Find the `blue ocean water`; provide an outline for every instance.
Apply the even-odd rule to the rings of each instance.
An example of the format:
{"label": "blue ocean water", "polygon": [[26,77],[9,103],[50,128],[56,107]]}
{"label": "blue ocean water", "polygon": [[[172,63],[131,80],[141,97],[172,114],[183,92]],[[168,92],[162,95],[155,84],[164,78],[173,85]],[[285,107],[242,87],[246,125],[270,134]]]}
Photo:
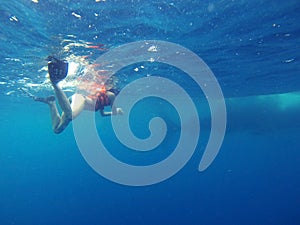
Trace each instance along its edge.
{"label": "blue ocean water", "polygon": [[[100,1],[84,0],[79,1],[59,0],[2,0],[0,8],[0,98],[2,103],[0,132],[2,141],[0,153],[0,224],[44,224],[202,224],[299,224],[300,188],[300,155],[299,150],[300,116],[300,82],[299,77],[300,65],[299,16],[300,4],[298,0],[244,1],[225,0],[221,1],[186,1],[104,0]],[[105,52],[127,43],[143,40],[158,40],[176,43],[192,51],[204,60],[216,77],[224,94],[227,111],[227,130],[219,154],[206,171],[198,172],[198,166],[208,140],[211,125],[209,108],[202,91],[187,77],[172,67],[143,65],[145,69],[134,70],[135,66],[126,68],[118,74],[120,88],[130,80],[150,74],[157,74],[174,80],[184,87],[197,106],[201,125],[201,133],[195,153],[185,166],[172,177],[160,183],[148,186],[134,187],[117,184],[97,174],[84,159],[79,150],[71,124],[61,135],[54,134],[51,129],[49,110],[45,105],[34,102],[18,88],[24,88],[34,94],[44,96],[53,92],[46,79],[45,58],[49,55],[56,55],[78,64],[82,61],[92,63]],[[171,154],[180,134],[180,123],[175,109],[169,104],[156,99],[146,99],[144,103],[140,102],[132,111],[131,120],[132,129],[138,137],[143,138],[149,136],[148,123],[153,115],[163,117],[168,125],[168,133],[161,146],[151,154],[121,148],[111,128],[110,119],[96,117],[97,127],[106,144],[111,148],[111,154],[123,161],[137,165],[151,164],[167,157]],[[64,86],[70,95],[74,90],[69,86]]]}

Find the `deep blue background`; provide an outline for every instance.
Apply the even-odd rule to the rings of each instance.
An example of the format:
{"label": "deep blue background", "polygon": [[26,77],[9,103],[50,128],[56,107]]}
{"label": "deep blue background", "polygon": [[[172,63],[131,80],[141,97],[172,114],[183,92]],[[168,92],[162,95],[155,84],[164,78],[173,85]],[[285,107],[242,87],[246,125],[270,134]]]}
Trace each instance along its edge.
{"label": "deep blue background", "polygon": [[[41,1],[37,4],[29,1],[4,1],[0,5],[0,68],[1,134],[0,167],[0,224],[165,224],[299,224],[300,188],[300,155],[299,150],[300,116],[299,45],[299,14],[300,4],[296,1],[139,1],[109,1],[97,3],[93,1]],[[17,89],[32,83],[42,83],[45,79],[45,71],[39,71],[45,64],[44,58],[51,53],[65,57],[71,55],[90,55],[89,60],[96,59],[103,51],[80,47],[72,48],[70,52],[63,51],[66,39],[70,39],[72,43],[91,42],[96,45],[102,43],[107,49],[132,41],[147,39],[168,40],[182,45],[197,53],[210,67],[218,79],[226,97],[228,118],[227,131],[221,151],[211,166],[201,174],[197,168],[206,144],[209,122],[206,102],[201,98],[194,99],[199,105],[202,132],[196,152],[184,168],[173,177],[159,184],[145,187],[128,187],[113,183],[95,173],[83,159],[76,144],[71,125],[60,135],[52,134],[48,109],[45,105],[34,103]],[[140,135],[144,135],[146,129],[144,111],[137,107],[133,115],[139,122],[141,130],[134,130]],[[109,118],[98,120],[99,129],[107,129]],[[201,91],[187,88],[193,97]],[[170,126],[176,135],[177,124],[171,121]],[[46,93],[33,87],[31,91],[41,95]],[[119,158],[132,156],[130,152],[120,154]],[[72,12],[81,15],[81,19],[72,16]],[[109,141],[111,137],[109,132],[103,137]],[[161,73],[166,74],[165,68]]]}

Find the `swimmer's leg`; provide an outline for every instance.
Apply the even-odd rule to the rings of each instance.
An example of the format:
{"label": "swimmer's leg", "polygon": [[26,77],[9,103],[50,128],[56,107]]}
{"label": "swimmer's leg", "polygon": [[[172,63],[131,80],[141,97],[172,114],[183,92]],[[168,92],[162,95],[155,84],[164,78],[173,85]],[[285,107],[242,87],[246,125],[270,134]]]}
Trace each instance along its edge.
{"label": "swimmer's leg", "polygon": [[86,99],[83,95],[79,94],[74,94],[72,97],[71,110],[72,108],[72,119],[74,119],[82,112],[84,108],[86,103]]}
{"label": "swimmer's leg", "polygon": [[71,122],[72,118],[72,111],[70,103],[62,89],[57,86],[58,85],[52,83],[58,102],[63,112],[62,113],[60,117],[60,115],[57,108],[54,95],[46,98],[42,98],[33,96],[32,98],[36,101],[42,102],[48,104],[50,108],[50,111],[52,123],[52,128],[55,133],[61,133],[68,125]]}
{"label": "swimmer's leg", "polygon": [[58,127],[59,127],[59,124],[61,124],[61,118],[58,111],[56,104],[56,102],[54,101],[50,102],[49,103],[50,113],[52,124],[52,128],[55,133],[59,133],[60,132],[56,132]]}
{"label": "swimmer's leg", "polygon": [[52,123],[52,128],[55,133],[59,133],[57,132],[56,131],[57,127],[59,127],[59,125],[61,122],[61,118],[58,111],[55,100],[55,98],[54,96],[50,96],[45,98],[39,97],[34,96],[33,99],[36,101],[38,101],[49,105],[50,110],[50,114]]}
{"label": "swimmer's leg", "polygon": [[54,96],[50,96],[45,98],[41,97],[38,97],[34,95],[24,88],[18,88],[23,92],[24,92],[27,96],[31,98],[35,101],[43,102],[44,103],[48,104],[52,101],[55,101],[55,97]]}
{"label": "swimmer's leg", "polygon": [[54,89],[56,97],[57,97],[58,103],[64,113],[66,118],[71,119],[72,119],[72,111],[70,103],[66,95],[63,91],[57,84],[53,83],[52,84],[52,85]]}
{"label": "swimmer's leg", "polygon": [[[51,113],[52,123],[52,127],[54,132],[57,133],[61,133],[68,125],[71,122],[72,118],[72,111],[70,103],[65,94],[62,90],[56,83],[52,83],[58,102],[63,112],[62,113],[61,117],[59,117],[59,114],[55,103],[51,104],[49,104]],[[59,119],[57,122],[57,114]]]}
{"label": "swimmer's leg", "polygon": [[56,105],[55,98],[54,96],[50,96],[45,98],[41,97],[38,97],[30,93],[30,92],[23,88],[20,88],[21,92],[22,91],[31,98],[35,101],[41,102],[46,104],[49,105],[51,118],[53,131],[61,122],[61,119],[58,111]]}
{"label": "swimmer's leg", "polygon": [[57,113],[56,105],[50,106],[52,118],[52,123],[54,132],[56,133],[60,133],[67,127],[70,122],[74,119],[81,113],[85,106],[85,99],[82,95],[78,94],[74,94],[72,97],[72,103],[71,105],[65,94],[56,84],[53,84],[54,89],[60,106],[63,111],[63,112],[60,118],[60,121],[57,125],[56,121],[56,117]]}
{"label": "swimmer's leg", "polygon": [[45,97],[47,98],[33,96],[32,99],[33,97],[34,101],[37,101],[42,102],[47,104],[51,104],[49,103],[55,101],[55,97],[53,96]]}

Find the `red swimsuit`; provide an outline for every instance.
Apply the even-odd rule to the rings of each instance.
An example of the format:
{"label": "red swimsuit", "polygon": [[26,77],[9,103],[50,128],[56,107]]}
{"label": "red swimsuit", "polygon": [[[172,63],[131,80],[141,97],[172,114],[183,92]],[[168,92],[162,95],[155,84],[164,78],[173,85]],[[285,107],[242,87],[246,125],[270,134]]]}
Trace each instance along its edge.
{"label": "red swimsuit", "polygon": [[80,85],[78,88],[83,92],[82,94],[96,101],[95,106],[95,111],[102,110],[103,110],[105,106],[109,106],[110,104],[110,103],[109,99],[106,93],[107,92],[106,88],[103,84],[99,84],[95,82],[91,81],[81,81]]}
{"label": "red swimsuit", "polygon": [[110,102],[105,89],[105,92],[99,92],[98,97],[96,101],[95,107],[95,111],[102,110],[103,110],[105,106],[109,106],[110,104]]}

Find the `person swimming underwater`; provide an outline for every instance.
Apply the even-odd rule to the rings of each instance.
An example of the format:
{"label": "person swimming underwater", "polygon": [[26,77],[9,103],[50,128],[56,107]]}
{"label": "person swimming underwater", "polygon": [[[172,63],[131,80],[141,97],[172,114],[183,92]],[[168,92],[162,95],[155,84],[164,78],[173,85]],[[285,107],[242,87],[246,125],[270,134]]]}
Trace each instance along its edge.
{"label": "person swimming underwater", "polygon": [[[85,95],[80,93],[76,93],[71,96],[71,101],[69,101],[66,95],[63,90],[59,87],[58,83],[66,77],[68,73],[68,62],[65,60],[59,60],[54,57],[50,56],[46,59],[48,59],[48,70],[50,81],[53,87],[56,96],[54,96],[50,96],[46,98],[43,98],[32,96],[35,101],[43,102],[49,105],[52,123],[52,128],[54,133],[58,134],[62,132],[68,125],[71,121],[75,119],[83,110],[100,111],[101,116],[106,116],[122,114],[123,112],[121,108],[116,108],[113,104],[115,99],[115,95],[112,91],[106,90],[104,84],[99,87],[95,90],[93,95]],[[55,98],[56,97],[59,105],[62,110],[62,114],[60,115],[57,108]],[[107,106],[111,106],[111,112],[105,112],[103,108]]]}

